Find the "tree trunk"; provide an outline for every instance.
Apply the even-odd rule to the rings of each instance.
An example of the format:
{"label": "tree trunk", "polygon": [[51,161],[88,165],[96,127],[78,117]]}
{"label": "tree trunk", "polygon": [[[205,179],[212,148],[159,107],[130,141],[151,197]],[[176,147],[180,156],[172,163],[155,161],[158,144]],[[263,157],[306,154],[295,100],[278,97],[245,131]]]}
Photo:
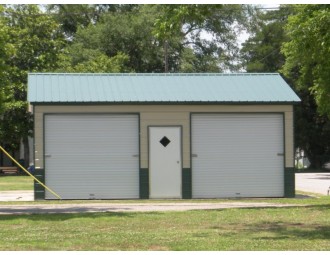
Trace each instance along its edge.
{"label": "tree trunk", "polygon": [[30,158],[29,141],[28,137],[26,136],[27,137],[23,137],[24,154],[24,167],[26,168],[28,167],[30,162],[29,163]]}
{"label": "tree trunk", "polygon": [[168,42],[169,41],[165,40],[164,45],[164,56],[165,68],[164,72],[167,73],[168,73],[169,68],[168,67]]}
{"label": "tree trunk", "polygon": [[[14,149],[13,151],[12,149],[11,153],[9,153],[16,161],[17,159],[16,154]],[[16,165],[13,160],[9,159],[10,161],[10,166],[16,166]]]}
{"label": "tree trunk", "polygon": [[312,169],[321,169],[324,162],[323,163],[322,158],[316,155],[309,155],[308,160],[309,158],[310,164],[309,168]]}
{"label": "tree trunk", "polygon": [[[4,155],[2,154],[4,154],[1,150],[0,155],[0,166],[3,166],[4,160]],[[3,148],[3,144],[0,144],[2,146]]]}

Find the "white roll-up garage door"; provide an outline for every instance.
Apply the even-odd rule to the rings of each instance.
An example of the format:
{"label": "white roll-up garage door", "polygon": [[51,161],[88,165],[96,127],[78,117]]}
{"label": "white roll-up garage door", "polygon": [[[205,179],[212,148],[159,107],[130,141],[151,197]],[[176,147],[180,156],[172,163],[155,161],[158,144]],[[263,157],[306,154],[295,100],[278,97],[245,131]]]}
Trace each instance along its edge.
{"label": "white roll-up garage door", "polygon": [[[45,115],[45,183],[64,199],[105,199],[128,198],[139,198],[139,158],[138,115],[96,114],[56,114],[54,115]],[[50,192],[46,191],[46,199],[56,198]]]}
{"label": "white roll-up garage door", "polygon": [[283,131],[283,114],[231,114],[192,114],[192,125],[192,198],[240,197],[284,197],[284,160]]}

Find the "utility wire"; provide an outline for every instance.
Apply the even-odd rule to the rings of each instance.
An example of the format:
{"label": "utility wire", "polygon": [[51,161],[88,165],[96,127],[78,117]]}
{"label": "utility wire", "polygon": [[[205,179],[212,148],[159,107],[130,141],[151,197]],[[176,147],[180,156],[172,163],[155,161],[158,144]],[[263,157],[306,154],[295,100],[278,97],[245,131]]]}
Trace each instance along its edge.
{"label": "utility wire", "polygon": [[262,61],[277,51],[278,51],[282,48],[281,47],[277,47],[279,48],[276,48],[272,51],[262,58],[256,61],[261,62]]}

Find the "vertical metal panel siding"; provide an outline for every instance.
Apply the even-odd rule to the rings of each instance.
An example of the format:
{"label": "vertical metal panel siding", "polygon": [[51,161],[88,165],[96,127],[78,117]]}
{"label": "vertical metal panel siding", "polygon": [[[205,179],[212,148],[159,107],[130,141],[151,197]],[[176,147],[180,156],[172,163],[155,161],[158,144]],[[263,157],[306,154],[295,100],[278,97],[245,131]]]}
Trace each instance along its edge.
{"label": "vertical metal panel siding", "polygon": [[192,198],[233,197],[280,197],[284,196],[284,156],[278,154],[284,153],[283,142],[283,114],[196,114],[192,116],[192,154],[197,154],[197,157],[192,157]]}
{"label": "vertical metal panel siding", "polygon": [[[70,114],[68,115],[45,115],[45,180],[47,185],[53,189],[64,199],[92,199],[139,198],[139,168],[138,125],[138,115],[124,115],[108,114],[100,115],[82,114],[74,115]],[[51,194],[46,191],[46,198],[53,198]]]}

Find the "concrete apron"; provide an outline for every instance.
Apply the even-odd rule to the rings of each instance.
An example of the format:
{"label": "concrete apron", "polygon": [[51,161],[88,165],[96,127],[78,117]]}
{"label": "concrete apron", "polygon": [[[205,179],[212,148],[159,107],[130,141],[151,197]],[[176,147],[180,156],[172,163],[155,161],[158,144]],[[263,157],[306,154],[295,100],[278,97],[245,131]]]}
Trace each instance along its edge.
{"label": "concrete apron", "polygon": [[14,191],[0,191],[0,201],[33,201],[34,199],[34,191],[16,190]]}
{"label": "concrete apron", "polygon": [[295,176],[296,186],[296,190],[304,191],[308,192],[321,194],[324,195],[330,195],[328,192],[330,193],[330,173],[324,172],[326,173],[296,173]]}

